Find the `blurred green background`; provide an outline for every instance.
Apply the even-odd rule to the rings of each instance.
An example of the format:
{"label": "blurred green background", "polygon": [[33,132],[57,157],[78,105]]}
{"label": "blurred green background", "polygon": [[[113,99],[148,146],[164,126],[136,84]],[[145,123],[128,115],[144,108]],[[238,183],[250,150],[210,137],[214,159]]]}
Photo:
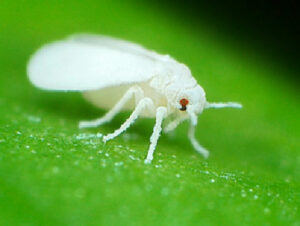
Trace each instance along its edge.
{"label": "blurred green background", "polygon": [[[0,225],[285,225],[300,225],[299,202],[300,195],[299,116],[300,110],[297,62],[292,53],[290,38],[275,39],[270,43],[282,44],[283,51],[269,44],[262,48],[269,39],[261,36],[263,28],[251,33],[251,39],[245,39],[248,29],[238,32],[230,18],[213,16],[221,14],[214,10],[197,12],[198,8],[192,4],[151,1],[13,1],[3,0],[0,5]],[[114,131],[129,114],[124,112],[111,123],[96,129],[78,130],[77,125],[80,120],[98,117],[105,112],[85,102],[79,93],[61,93],[40,91],[31,85],[26,76],[26,64],[31,54],[43,44],[77,32],[88,32],[105,34],[133,41],[159,52],[169,54],[190,67],[196,79],[206,91],[208,99],[212,101],[239,101],[245,106],[242,110],[228,109],[208,110],[199,117],[197,139],[212,152],[210,158],[206,161],[193,150],[186,136],[187,124],[181,125],[174,134],[161,136],[152,165],[144,165],[143,160],[145,158],[154,121],[150,119],[140,120],[123,135],[104,145],[98,135]],[[250,18],[248,26],[255,30]],[[231,7],[223,3],[224,11]],[[264,34],[273,34],[271,30]]]}

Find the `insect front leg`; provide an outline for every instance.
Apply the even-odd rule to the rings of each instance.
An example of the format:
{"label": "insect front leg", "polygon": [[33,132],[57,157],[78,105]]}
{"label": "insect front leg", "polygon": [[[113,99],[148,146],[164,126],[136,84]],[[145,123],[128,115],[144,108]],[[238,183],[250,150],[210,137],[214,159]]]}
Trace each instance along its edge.
{"label": "insect front leg", "polygon": [[145,160],[145,163],[148,164],[153,160],[153,156],[157,142],[159,138],[162,128],[162,123],[164,118],[166,117],[167,109],[166,107],[158,107],[156,111],[156,121],[155,125],[153,129],[153,132],[150,138],[150,145],[147,156]]}
{"label": "insect front leg", "polygon": [[167,124],[164,129],[164,132],[167,133],[171,132],[172,131],[182,122],[188,118],[187,116],[185,117],[178,117],[172,121]]}
{"label": "insect front leg", "polygon": [[195,127],[194,125],[190,125],[189,131],[188,132],[188,136],[191,142],[191,143],[196,151],[202,155],[203,155],[204,158],[208,158],[209,154],[209,151],[207,150],[199,144],[200,143],[196,140],[195,135]]}
{"label": "insect front leg", "polygon": [[135,97],[136,101],[136,102],[144,97],[144,93],[142,89],[138,86],[134,86],[129,89],[128,90],[110,111],[107,112],[103,117],[90,121],[81,121],[79,124],[79,128],[84,128],[97,127],[103,124],[111,121],[121,110],[126,103],[133,97]]}
{"label": "insect front leg", "polygon": [[122,124],[120,128],[114,131],[114,132],[103,137],[103,141],[105,142],[114,138],[119,135],[130,127],[130,125],[134,123],[134,122],[139,116],[146,108],[153,108],[154,106],[153,101],[149,98],[142,98],[144,99],[140,100],[138,104],[134,110],[131,114],[129,118]]}

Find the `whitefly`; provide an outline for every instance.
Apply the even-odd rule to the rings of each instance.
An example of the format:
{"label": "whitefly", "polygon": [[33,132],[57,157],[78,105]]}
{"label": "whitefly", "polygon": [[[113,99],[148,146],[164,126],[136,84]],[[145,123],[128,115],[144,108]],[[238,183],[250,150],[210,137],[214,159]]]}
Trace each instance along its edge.
{"label": "whitefly", "polygon": [[83,121],[78,124],[80,128],[96,127],[111,121],[121,110],[128,110],[132,113],[121,126],[113,132],[103,137],[103,141],[106,142],[116,137],[126,130],[140,117],[156,118],[156,120],[150,140],[150,144],[145,162],[151,163],[155,149],[162,130],[162,123],[167,118],[171,119],[164,128],[165,132],[173,131],[182,121],[190,120],[188,136],[195,150],[207,158],[209,153],[204,147],[199,144],[195,138],[195,128],[197,124],[197,116],[202,113],[205,108],[221,108],[226,107],[241,108],[240,104],[231,102],[225,103],[212,103],[207,101],[204,90],[193,77],[188,67],[167,55],[162,55],[133,43],[105,36],[81,34],[71,36],[64,40],[51,43],[41,47],[31,58],[27,70],[30,81],[37,87],[48,90],[65,91],[81,91],[86,99],[98,107],[109,110],[106,114],[100,118],[90,121]]}

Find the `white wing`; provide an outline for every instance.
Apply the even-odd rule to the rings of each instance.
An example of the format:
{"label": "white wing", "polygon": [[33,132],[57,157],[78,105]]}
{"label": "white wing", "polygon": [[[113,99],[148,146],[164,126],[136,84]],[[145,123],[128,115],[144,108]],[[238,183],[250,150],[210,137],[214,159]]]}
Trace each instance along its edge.
{"label": "white wing", "polygon": [[27,70],[30,81],[35,85],[43,89],[60,90],[80,90],[80,91],[100,89],[106,87],[140,82],[145,81],[160,73],[163,68],[162,63],[169,58],[146,49],[141,46],[132,43],[103,36],[87,35],[77,35],[65,40],[52,43],[43,47],[34,54],[30,60]]}
{"label": "white wing", "polygon": [[131,42],[120,39],[115,38],[103,35],[85,34],[76,34],[68,37],[68,39],[72,41],[84,43],[92,45],[98,45],[103,47],[107,47],[118,50],[120,51],[151,58],[157,60],[165,60],[169,58],[169,56],[167,55],[162,55],[155,52],[147,49],[145,48],[141,45]]}

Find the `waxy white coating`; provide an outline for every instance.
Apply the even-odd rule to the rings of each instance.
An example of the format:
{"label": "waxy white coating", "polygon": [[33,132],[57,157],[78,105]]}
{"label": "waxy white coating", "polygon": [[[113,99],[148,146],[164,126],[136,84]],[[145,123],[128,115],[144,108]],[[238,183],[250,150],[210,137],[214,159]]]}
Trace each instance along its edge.
{"label": "waxy white coating", "polygon": [[[183,121],[189,119],[191,123],[188,135],[194,148],[205,157],[210,153],[196,141],[194,133],[197,122],[197,115],[207,108],[235,107],[240,108],[240,103],[208,103],[203,89],[193,77],[188,67],[167,55],[162,55],[133,43],[105,36],[82,34],[71,36],[64,40],[51,43],[41,47],[31,58],[27,70],[30,81],[36,86],[42,89],[62,91],[81,91],[86,99],[98,107],[110,110],[107,114],[97,120],[80,122],[80,128],[98,126],[108,122],[122,110],[132,110],[131,116],[116,131],[103,137],[105,142],[117,136],[123,132],[139,117],[157,118],[150,141],[150,145],[145,163],[151,163],[155,148],[162,129],[162,121],[167,118],[172,118],[163,131],[167,132],[173,130]],[[185,99],[184,103],[188,102],[185,108],[179,103],[181,99]]]}

